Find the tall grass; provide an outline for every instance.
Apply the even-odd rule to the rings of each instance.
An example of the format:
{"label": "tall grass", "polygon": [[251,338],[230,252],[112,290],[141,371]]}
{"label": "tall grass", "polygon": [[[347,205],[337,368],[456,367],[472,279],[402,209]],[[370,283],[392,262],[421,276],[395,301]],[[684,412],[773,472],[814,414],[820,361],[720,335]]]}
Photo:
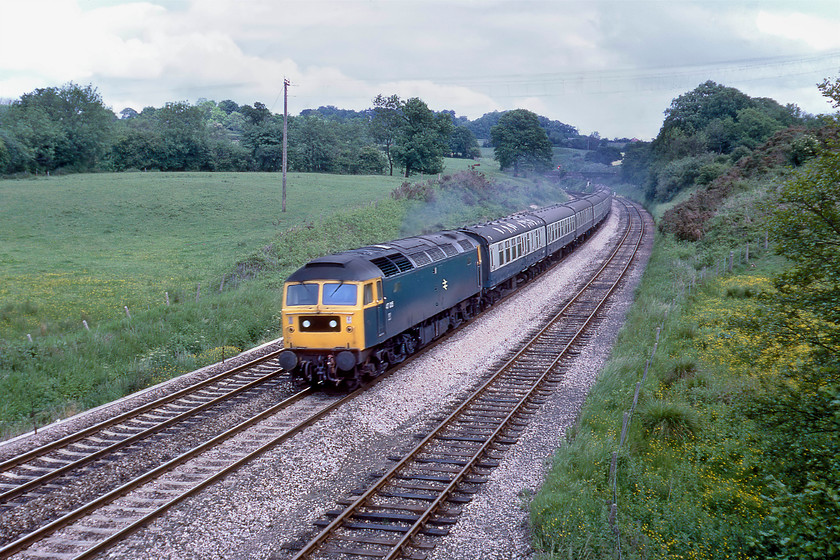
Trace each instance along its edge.
{"label": "tall grass", "polygon": [[[768,513],[760,497],[765,487],[758,470],[762,455],[753,423],[741,417],[737,404],[740,395],[757,382],[751,374],[728,368],[720,350],[750,343],[746,340],[734,340],[720,302],[726,302],[732,312],[732,296],[727,297],[728,283],[759,285],[766,269],[740,267],[733,276],[709,279],[688,294],[689,282],[680,271],[696,274],[695,248],[660,235],[634,303],[606,366],[587,399],[570,441],[558,450],[546,482],[530,504],[535,544],[549,558],[618,558],[638,559],[695,558],[749,558],[751,537],[757,535],[761,518]],[[624,414],[631,409],[635,385],[640,381],[654,345],[658,326],[662,329],[623,447],[619,443]],[[611,510],[614,497],[610,474],[612,454],[617,453],[615,484],[616,510]],[[749,313],[756,300],[742,297],[738,313]]]}

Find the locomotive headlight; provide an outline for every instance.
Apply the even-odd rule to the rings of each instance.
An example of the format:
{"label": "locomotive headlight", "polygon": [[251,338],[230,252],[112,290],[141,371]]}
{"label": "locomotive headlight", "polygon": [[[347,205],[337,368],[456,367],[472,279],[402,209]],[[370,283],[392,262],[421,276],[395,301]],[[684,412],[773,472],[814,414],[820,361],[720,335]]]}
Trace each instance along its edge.
{"label": "locomotive headlight", "polygon": [[289,333],[294,333],[295,331],[294,327],[290,327],[292,326],[288,327],[288,329],[287,329]]}
{"label": "locomotive headlight", "polygon": [[348,326],[347,325],[346,330],[348,333],[353,332],[353,328],[352,326]]}
{"label": "locomotive headlight", "polygon": [[338,325],[337,321],[335,320],[330,320],[329,325],[332,328],[336,328]]}
{"label": "locomotive headlight", "polygon": [[308,328],[311,326],[311,322],[308,320],[304,320],[302,323],[302,327],[307,328]]}

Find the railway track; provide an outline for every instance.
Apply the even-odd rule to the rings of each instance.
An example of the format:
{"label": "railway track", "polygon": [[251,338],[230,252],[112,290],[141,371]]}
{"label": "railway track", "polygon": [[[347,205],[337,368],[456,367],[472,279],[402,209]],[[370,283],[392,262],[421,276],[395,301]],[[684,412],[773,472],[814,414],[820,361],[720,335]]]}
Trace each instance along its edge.
{"label": "railway track", "polygon": [[311,389],[305,389],[183,455],[147,473],[142,477],[71,512],[0,550],[0,558],[40,558],[79,560],[94,557],[187,498],[256,458],[269,449],[283,442],[358,394],[361,390],[342,396],[316,393]]}
{"label": "railway track", "polygon": [[571,356],[608,298],[620,283],[633,260],[645,234],[645,223],[636,205],[622,202],[627,209],[625,234],[614,252],[585,286],[537,333],[510,359],[402,457],[394,458],[395,464],[367,488],[340,502],[344,509],[330,512],[318,522],[321,531],[297,552],[293,560],[324,558],[334,559],[367,557],[424,559],[439,537],[446,535],[456,520],[461,508],[487,479],[506,448],[516,442],[516,438],[562,376],[563,362]]}
{"label": "railway track", "polygon": [[[85,514],[151,479],[151,473],[159,474],[188,460],[203,446],[208,438],[216,439],[223,434],[231,435],[246,428],[253,415],[246,410],[250,401],[260,398],[276,401],[276,394],[290,394],[289,383],[277,365],[275,352],[237,367],[44,445],[30,450],[0,463],[0,512],[3,516],[0,558],[8,557]],[[97,480],[87,488],[85,480]]]}

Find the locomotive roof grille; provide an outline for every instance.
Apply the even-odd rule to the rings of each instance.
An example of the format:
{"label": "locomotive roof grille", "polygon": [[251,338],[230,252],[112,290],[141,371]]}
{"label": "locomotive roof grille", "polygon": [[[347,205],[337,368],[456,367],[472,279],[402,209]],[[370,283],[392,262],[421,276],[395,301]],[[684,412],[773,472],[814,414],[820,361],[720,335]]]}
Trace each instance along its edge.
{"label": "locomotive roof grille", "polygon": [[474,249],[474,247],[469,241],[465,240],[461,240],[460,239],[459,244],[465,252],[466,251],[470,251]]}
{"label": "locomotive roof grille", "polygon": [[399,273],[399,268],[391,261],[386,257],[381,257],[370,260],[375,265],[381,270],[385,277],[389,277],[395,275]]}
{"label": "locomotive roof grille", "polygon": [[391,258],[399,268],[400,272],[404,272],[411,269],[415,267],[404,255],[400,254],[395,254],[388,257]]}
{"label": "locomotive roof grille", "polygon": [[452,244],[446,243],[447,244],[442,244],[441,247],[446,256],[454,256],[458,254],[458,252]]}

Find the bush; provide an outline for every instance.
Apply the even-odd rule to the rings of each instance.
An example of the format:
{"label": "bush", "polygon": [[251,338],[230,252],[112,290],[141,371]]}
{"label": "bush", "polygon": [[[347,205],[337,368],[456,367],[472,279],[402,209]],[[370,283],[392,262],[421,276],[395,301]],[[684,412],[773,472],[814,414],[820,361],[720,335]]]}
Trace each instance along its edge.
{"label": "bush", "polygon": [[639,410],[640,421],[648,436],[662,440],[678,441],[694,437],[701,425],[696,411],[688,405],[657,399],[644,404]]}

